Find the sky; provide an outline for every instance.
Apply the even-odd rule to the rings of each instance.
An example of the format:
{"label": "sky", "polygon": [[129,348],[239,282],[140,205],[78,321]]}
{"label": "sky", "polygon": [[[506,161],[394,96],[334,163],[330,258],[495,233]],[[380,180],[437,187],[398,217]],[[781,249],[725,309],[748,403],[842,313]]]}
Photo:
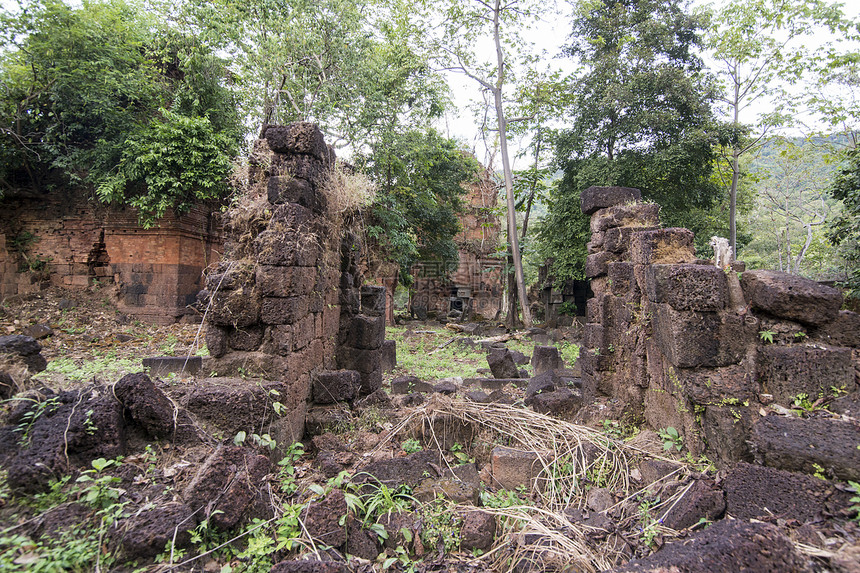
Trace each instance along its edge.
{"label": "sky", "polygon": [[[457,138],[464,142],[484,164],[490,165],[494,152],[486,147],[479,123],[471,109],[480,99],[480,88],[474,81],[455,72],[446,72],[453,93],[454,109],[444,119],[440,127],[448,136]],[[523,34],[535,49],[545,51],[544,64],[571,74],[575,69],[572,60],[559,56],[561,48],[567,43],[573,11],[571,4],[564,0],[553,3],[555,10]],[[762,113],[769,111],[772,107],[767,100],[761,100],[745,111],[740,121],[751,123]],[[834,38],[823,30],[804,42],[810,46],[821,45]],[[860,18],[860,2],[855,1],[843,7],[843,12],[856,19]],[[689,4],[692,9],[709,6],[719,6],[722,2],[694,0]],[[487,58],[495,57],[491,45],[475,48]],[[509,142],[515,153],[528,142],[516,140]],[[703,53],[706,65],[713,65]],[[513,159],[522,164],[529,159]],[[496,121],[490,112],[488,122]],[[496,168],[500,167],[500,160],[495,158]],[[513,169],[522,168],[526,165],[515,165]],[[801,130],[795,130],[792,134],[801,134]],[[493,148],[492,138],[488,141]]]}

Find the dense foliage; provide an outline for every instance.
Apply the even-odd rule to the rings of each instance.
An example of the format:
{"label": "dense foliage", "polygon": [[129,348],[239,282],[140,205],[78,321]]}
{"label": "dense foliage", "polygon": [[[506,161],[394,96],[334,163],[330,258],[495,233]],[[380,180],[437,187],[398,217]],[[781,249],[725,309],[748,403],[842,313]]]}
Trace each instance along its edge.
{"label": "dense foliage", "polygon": [[455,141],[443,138],[434,131],[412,132],[399,137],[389,145],[366,158],[366,168],[377,183],[377,197],[370,214],[368,232],[377,250],[400,266],[400,280],[407,284],[411,283],[410,270],[414,261],[431,259],[457,261],[458,249],[452,238],[461,228],[456,214],[461,210],[463,186],[473,180],[479,169],[477,161],[460,149]]}
{"label": "dense foliage", "polygon": [[860,148],[855,147],[849,151],[840,171],[834,181],[832,189],[833,196],[843,201],[843,212],[831,223],[830,238],[833,243],[839,246],[840,254],[844,257],[847,278],[845,284],[849,290],[849,295],[856,299],[860,299]]}
{"label": "dense foliage", "polygon": [[[171,207],[181,211],[195,201],[224,197],[230,157],[235,153],[242,135],[232,95],[224,85],[225,65],[191,38],[162,28],[137,8],[118,0],[87,2],[76,8],[55,0],[38,0],[2,17],[4,52],[0,61],[0,185],[7,191],[26,189],[39,193],[58,185],[70,185],[84,190],[99,188],[98,197],[106,201],[123,201],[138,207],[142,224],[151,224]],[[185,165],[181,181],[157,181]]]}
{"label": "dense foliage", "polygon": [[587,218],[579,211],[579,192],[592,185],[616,185],[640,188],[645,199],[656,201],[662,206],[661,219],[666,226],[685,226],[694,230],[699,238],[709,238],[708,217],[702,216],[714,207],[721,191],[711,178],[716,145],[724,134],[714,123],[710,106],[714,91],[708,76],[702,72],[702,61],[694,54],[702,21],[683,12],[677,3],[652,0],[605,0],[583,4],[573,24],[572,43],[565,51],[587,70],[573,84],[569,128],[559,135],[557,157],[564,176],[551,197],[549,213],[539,231],[547,255],[555,257],[554,272],[557,278],[583,278],[586,242],[589,235]]}

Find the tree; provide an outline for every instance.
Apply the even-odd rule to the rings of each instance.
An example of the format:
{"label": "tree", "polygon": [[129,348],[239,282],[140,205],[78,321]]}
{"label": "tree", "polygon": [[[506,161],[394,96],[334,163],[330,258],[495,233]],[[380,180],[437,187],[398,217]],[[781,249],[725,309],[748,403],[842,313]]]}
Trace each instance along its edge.
{"label": "tree", "polygon": [[[833,161],[827,149],[829,141],[824,140],[778,139],[763,147],[757,163],[761,181],[758,186],[758,204],[751,216],[750,226],[755,230],[755,238],[744,251],[745,260],[753,264],[755,255],[760,253],[761,262],[782,271],[798,274],[810,274],[807,256],[811,248],[822,246],[823,229],[826,222],[831,219],[835,201],[829,196],[828,187],[832,177]],[[766,246],[760,244],[766,240]]]}
{"label": "tree", "polygon": [[465,191],[462,185],[473,180],[479,169],[477,161],[462,151],[456,141],[444,138],[430,128],[426,131],[412,131],[391,142],[391,146],[365,158],[367,172],[377,184],[377,196],[371,208],[368,231],[376,250],[400,266],[400,281],[407,285],[411,284],[411,267],[419,260],[457,260],[458,250],[453,238],[461,228],[457,215],[461,209],[461,199]]}
{"label": "tree", "polygon": [[579,192],[590,185],[621,185],[640,188],[644,197],[662,204],[661,216],[665,224],[690,227],[700,236],[707,232],[700,214],[713,208],[719,192],[710,180],[715,144],[726,135],[713,121],[710,106],[714,91],[700,59],[694,54],[703,20],[682,11],[677,2],[650,0],[604,0],[582,4],[573,23],[570,46],[564,51],[581,65],[586,73],[568,81],[571,88],[570,127],[558,137],[557,160],[565,174],[552,194],[549,213],[539,230],[544,252],[555,259],[553,269],[557,279],[583,278],[589,220],[579,210]]}
{"label": "tree", "polygon": [[[444,35],[437,49],[441,51],[443,64],[448,69],[460,72],[476,82],[490,96],[494,113],[506,196],[508,241],[515,270],[516,286],[524,323],[528,328],[532,325],[527,296],[517,229],[512,167],[508,147],[508,127],[513,120],[506,113],[508,103],[506,95],[516,79],[512,76],[514,54],[525,55],[520,37],[521,28],[538,12],[537,3],[518,0],[472,0],[465,2],[458,0],[448,0],[444,13]],[[491,39],[494,56],[491,60],[483,61],[475,54],[475,45],[482,39]],[[514,318],[509,312],[508,320],[513,322]]]}
{"label": "tree", "polygon": [[848,152],[831,189],[832,195],[843,202],[843,211],[830,223],[829,236],[832,243],[838,246],[840,254],[845,260],[846,275],[845,285],[848,289],[849,296],[856,299],[860,299],[860,147],[855,147]]}
{"label": "tree", "polygon": [[[797,82],[813,64],[808,45],[802,41],[804,37],[809,37],[816,28],[826,26],[832,30],[845,25],[839,5],[826,3],[820,0],[732,0],[713,14],[706,41],[715,60],[722,66],[716,70],[723,83],[724,93],[719,99],[724,104],[724,112],[735,131],[734,142],[728,148],[733,177],[729,188],[730,204],[730,242],[733,254],[737,253],[736,209],[741,156],[756,148],[772,128],[787,123],[788,119],[781,111],[786,101],[785,82]],[[745,127],[740,117],[752,104],[770,99],[770,112],[759,115],[756,121],[757,133],[753,138],[742,137]]]}
{"label": "tree", "polygon": [[[242,136],[231,93],[223,86],[224,64],[192,38],[160,27],[140,11],[118,0],[85,3],[76,9],[56,0],[39,0],[2,14],[4,52],[0,61],[0,149],[0,183],[9,192],[27,188],[32,193],[43,193],[58,185],[70,185],[85,193],[100,187],[99,199],[137,205],[142,224],[151,224],[170,207],[182,211],[195,201],[225,196],[227,169],[222,169],[236,149]],[[183,170],[176,165],[193,164],[202,148],[207,149],[206,161],[215,167]],[[161,177],[170,172],[173,181],[156,184],[151,174]],[[177,130],[192,128],[198,139],[191,139]],[[173,133],[168,151],[163,148],[168,133]]]}

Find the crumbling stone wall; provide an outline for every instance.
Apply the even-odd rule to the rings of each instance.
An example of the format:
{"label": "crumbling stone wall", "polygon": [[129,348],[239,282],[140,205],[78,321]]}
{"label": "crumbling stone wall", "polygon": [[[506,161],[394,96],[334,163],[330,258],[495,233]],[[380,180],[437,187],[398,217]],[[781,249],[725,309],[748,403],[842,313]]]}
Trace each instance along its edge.
{"label": "crumbling stone wall", "polygon": [[317,127],[306,122],[284,126],[268,126],[250,159],[249,186],[246,202],[227,214],[227,239],[224,259],[206,275],[206,289],[200,297],[205,313],[207,347],[214,358],[209,366],[219,376],[249,376],[277,382],[278,397],[293,440],[301,437],[313,382],[332,379],[325,373],[340,367],[354,372],[333,377],[347,385],[344,400],[371,393],[382,385],[381,349],[385,331],[385,293],[383,287],[362,287],[363,277],[359,265],[363,250],[355,212],[342,208],[341,190],[331,181],[336,158]]}
{"label": "crumbling stone wall", "polygon": [[447,316],[452,307],[462,311],[462,319],[467,320],[476,315],[492,320],[502,310],[502,279],[503,264],[496,255],[501,229],[501,222],[495,211],[498,199],[498,190],[489,171],[484,171],[480,178],[467,186],[463,212],[458,216],[462,229],[453,239],[458,248],[458,261],[421,261],[413,267],[414,281],[411,306],[418,316],[429,312],[441,317]]}
{"label": "crumbling stone wall", "polygon": [[36,292],[47,285],[72,289],[88,287],[96,282],[114,287],[118,309],[143,320],[159,323],[171,323],[193,312],[189,308],[202,286],[202,270],[220,256],[221,244],[220,226],[216,225],[211,209],[199,205],[182,216],[169,215],[160,220],[157,227],[145,230],[138,225],[136,212],[130,209],[108,208],[90,201],[83,193],[59,190],[45,196],[7,196],[2,202],[4,215],[0,220],[0,297]]}
{"label": "crumbling stone wall", "polygon": [[[642,202],[639,190],[619,187],[592,187],[581,193],[582,212],[591,216],[591,232],[586,269],[595,296],[588,301],[582,360],[583,387],[587,393],[622,399],[629,415],[657,429],[673,426],[683,435],[685,446],[694,454],[707,453],[722,461],[784,458],[797,456],[809,471],[816,463],[837,475],[853,474],[844,468],[860,464],[860,454],[853,445],[845,445],[841,462],[831,461],[840,456],[824,454],[830,433],[860,444],[860,427],[855,420],[819,420],[827,429],[809,426],[812,420],[775,421],[780,407],[789,408],[800,393],[811,400],[857,401],[860,339],[860,315],[840,310],[843,295],[836,289],[797,276],[766,270],[741,271],[742,264],[724,270],[696,257],[691,230],[659,227],[659,205]],[[773,427],[797,423],[793,432],[781,433]]]}

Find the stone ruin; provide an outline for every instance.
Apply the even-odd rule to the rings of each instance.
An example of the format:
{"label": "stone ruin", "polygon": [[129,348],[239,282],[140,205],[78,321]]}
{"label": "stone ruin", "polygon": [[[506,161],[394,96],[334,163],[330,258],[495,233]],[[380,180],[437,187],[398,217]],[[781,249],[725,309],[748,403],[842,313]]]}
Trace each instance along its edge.
{"label": "stone ruin", "polygon": [[[261,198],[243,213],[228,218],[225,257],[206,277],[206,290],[199,296],[205,309],[206,342],[213,359],[207,367],[220,376],[249,376],[275,381],[264,386],[280,405],[278,443],[290,444],[302,437],[309,398],[312,394],[316,403],[337,405],[372,393],[381,387],[386,299],[384,287],[364,286],[360,263],[363,247],[354,212],[345,209],[330,175],[335,166],[335,156],[315,124],[301,123],[268,127],[251,154],[249,175],[250,195]],[[390,355],[395,350],[391,344],[384,346]]]}
{"label": "stone ruin", "polygon": [[801,277],[768,270],[743,271],[740,262],[724,269],[696,257],[691,230],[659,227],[659,205],[643,202],[638,189],[615,187],[590,187],[581,194],[581,210],[592,218],[586,270],[594,295],[587,303],[587,321],[580,358],[585,404],[598,394],[622,401],[631,420],[647,422],[653,429],[676,427],[692,455],[705,454],[722,463],[759,461],[763,465],[812,474],[824,467],[830,478],[860,480],[860,427],[854,418],[782,416],[799,401],[830,403],[831,411],[857,417],[860,364],[860,315],[841,309],[842,295],[838,290]]}

